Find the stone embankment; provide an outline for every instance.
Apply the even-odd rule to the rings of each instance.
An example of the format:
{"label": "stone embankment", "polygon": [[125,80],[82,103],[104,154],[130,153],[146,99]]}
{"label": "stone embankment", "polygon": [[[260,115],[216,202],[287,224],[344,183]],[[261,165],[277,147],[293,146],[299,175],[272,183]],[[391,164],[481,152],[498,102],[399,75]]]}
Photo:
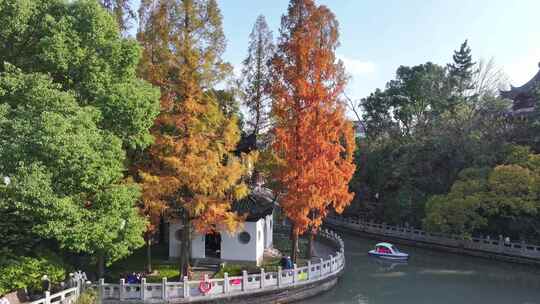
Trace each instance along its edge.
{"label": "stone embankment", "polygon": [[497,239],[492,239],[488,237],[477,237],[467,238],[439,233],[432,233],[409,227],[394,226],[363,221],[356,218],[348,218],[337,216],[329,216],[325,221],[325,225],[330,228],[364,236],[376,238],[382,240],[391,241],[400,244],[436,249],[469,255],[512,262],[540,265],[540,246],[533,245],[522,242],[515,242],[505,241],[501,236]]}

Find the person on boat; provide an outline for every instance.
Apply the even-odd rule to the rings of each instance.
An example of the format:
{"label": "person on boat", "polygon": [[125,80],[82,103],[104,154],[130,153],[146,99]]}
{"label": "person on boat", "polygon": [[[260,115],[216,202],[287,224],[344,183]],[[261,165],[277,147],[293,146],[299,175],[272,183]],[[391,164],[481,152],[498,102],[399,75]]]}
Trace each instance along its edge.
{"label": "person on boat", "polygon": [[377,251],[380,253],[385,254],[389,254],[392,252],[389,249],[383,246],[379,246]]}

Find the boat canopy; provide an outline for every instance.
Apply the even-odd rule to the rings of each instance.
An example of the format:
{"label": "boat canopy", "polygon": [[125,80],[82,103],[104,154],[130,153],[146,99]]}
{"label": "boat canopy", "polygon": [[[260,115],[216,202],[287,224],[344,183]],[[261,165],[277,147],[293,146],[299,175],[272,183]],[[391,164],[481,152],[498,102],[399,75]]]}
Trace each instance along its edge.
{"label": "boat canopy", "polygon": [[389,243],[383,242],[384,243],[379,243],[374,246],[377,248],[383,247],[389,249],[390,251],[394,253],[398,253],[399,251],[396,247]]}

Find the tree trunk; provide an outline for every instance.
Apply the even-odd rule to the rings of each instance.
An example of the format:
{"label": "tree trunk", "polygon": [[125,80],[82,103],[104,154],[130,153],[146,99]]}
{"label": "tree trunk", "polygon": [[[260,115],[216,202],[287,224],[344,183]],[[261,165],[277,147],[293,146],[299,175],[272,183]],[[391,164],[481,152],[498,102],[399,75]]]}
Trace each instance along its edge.
{"label": "tree trunk", "polygon": [[181,276],[189,276],[190,260],[190,253],[191,231],[191,224],[189,216],[186,211],[183,217],[183,235],[181,245],[180,268]]}
{"label": "tree trunk", "polygon": [[97,275],[98,279],[104,278],[105,272],[105,258],[103,253],[102,252],[98,252],[97,255]]}
{"label": "tree trunk", "polygon": [[291,251],[291,259],[293,263],[297,263],[298,253],[299,249],[298,238],[298,230],[293,227],[291,231],[291,238],[292,242]]}
{"label": "tree trunk", "polygon": [[146,239],[146,247],[147,259],[146,270],[148,274],[152,273],[153,272],[152,265],[151,245],[152,241],[151,243],[152,238],[151,235],[148,235]]}
{"label": "tree trunk", "polygon": [[314,233],[310,231],[309,233],[308,244],[308,259],[311,260],[314,256],[315,252],[314,247],[314,239],[315,235]]}

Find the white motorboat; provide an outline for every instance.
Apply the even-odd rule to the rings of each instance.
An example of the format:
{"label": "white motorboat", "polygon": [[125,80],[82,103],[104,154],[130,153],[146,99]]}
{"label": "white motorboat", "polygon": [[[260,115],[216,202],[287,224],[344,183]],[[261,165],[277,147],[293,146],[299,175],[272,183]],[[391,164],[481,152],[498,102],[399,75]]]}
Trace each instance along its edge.
{"label": "white motorboat", "polygon": [[379,243],[375,245],[375,249],[368,251],[369,255],[370,255],[382,258],[394,260],[408,260],[409,256],[407,253],[401,252],[393,245],[389,243],[386,243],[382,242],[384,243]]}

